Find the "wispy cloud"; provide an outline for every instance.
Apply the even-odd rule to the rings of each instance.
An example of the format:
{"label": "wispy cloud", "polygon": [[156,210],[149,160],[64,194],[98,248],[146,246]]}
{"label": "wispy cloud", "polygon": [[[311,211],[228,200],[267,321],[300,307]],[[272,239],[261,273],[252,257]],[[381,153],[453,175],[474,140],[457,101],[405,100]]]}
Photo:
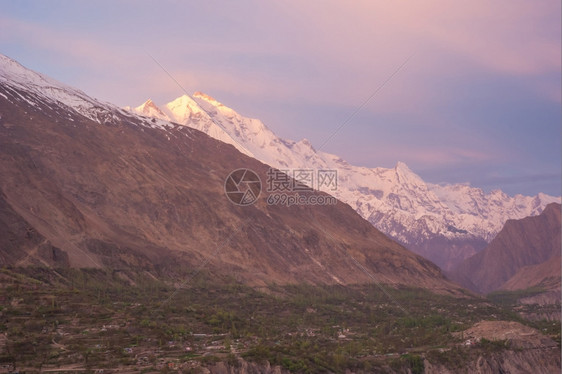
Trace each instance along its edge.
{"label": "wispy cloud", "polygon": [[[487,1],[458,1],[432,0],[422,2],[400,1],[387,2],[377,1],[359,1],[351,5],[339,2],[327,2],[320,8],[316,2],[303,3],[299,12],[292,12],[289,7],[284,7],[287,16],[293,20],[297,28],[303,27],[315,37],[300,40],[300,48],[310,60],[329,61],[340,66],[340,71],[353,71],[357,79],[352,85],[357,89],[376,82],[377,78],[397,65],[404,57],[414,52],[416,56],[409,69],[413,72],[400,87],[402,94],[408,95],[407,106],[419,100],[421,105],[427,105],[428,100],[447,100],[446,91],[438,96],[434,90],[443,76],[460,82],[464,76],[470,79],[468,72],[483,71],[511,75],[540,75],[561,71],[560,26],[548,18],[560,13],[560,4],[556,2],[499,1],[491,3]],[[533,81],[528,81],[529,88],[539,93],[555,91],[560,82],[552,82],[547,89],[544,83],[538,85]],[[389,104],[396,108],[405,102],[399,95],[389,94],[383,108],[387,110]],[[342,19],[355,19],[354,24],[342,26]],[[556,25],[546,29],[545,24]]]}
{"label": "wispy cloud", "polygon": [[58,62],[73,64],[79,63],[92,68],[101,69],[110,67],[114,70],[123,70],[130,65],[127,61],[132,56],[132,50],[110,44],[85,35],[81,35],[79,30],[72,34],[39,24],[8,17],[0,16],[0,42],[18,42],[33,48],[44,50],[52,53],[58,57]]}
{"label": "wispy cloud", "polygon": [[492,161],[496,162],[501,159],[498,154],[494,152],[485,151],[474,149],[453,147],[445,145],[433,148],[419,147],[412,145],[397,146],[376,147],[369,156],[372,159],[382,160],[388,158],[388,155],[400,154],[400,160],[412,165],[418,165],[422,164],[429,165],[433,167],[442,167],[454,165],[476,165]]}
{"label": "wispy cloud", "polygon": [[[164,2],[156,13],[152,2],[138,1],[133,8],[127,3],[103,1],[101,5],[84,2],[67,7],[52,4],[41,18],[11,4],[0,17],[0,45],[2,52],[15,51],[25,58],[21,62],[100,98],[121,105],[138,105],[149,97],[162,104],[183,94],[150,58],[147,53],[158,59],[188,91],[205,91],[246,115],[260,118],[275,131],[294,140],[304,136],[321,141],[326,129],[335,129],[410,55],[414,55],[406,67],[340,131],[326,149],[368,166],[393,163],[400,160],[416,164],[419,169],[459,167],[504,162],[521,163],[522,152],[530,163],[559,165],[559,154],[540,144],[553,144],[549,139],[560,137],[561,2],[547,1],[500,0],[493,2],[482,0],[373,1],[361,0],[352,3],[320,0],[271,2],[242,0],[220,4]],[[372,138],[377,140],[376,148],[370,145]],[[510,136],[509,131],[517,131],[519,136]]]}

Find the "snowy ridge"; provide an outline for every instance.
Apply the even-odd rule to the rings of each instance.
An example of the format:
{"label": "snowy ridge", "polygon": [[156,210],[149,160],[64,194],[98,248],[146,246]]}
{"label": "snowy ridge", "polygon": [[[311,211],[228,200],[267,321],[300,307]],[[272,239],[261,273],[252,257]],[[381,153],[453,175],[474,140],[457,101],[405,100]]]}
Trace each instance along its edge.
{"label": "snowy ridge", "polygon": [[[0,95],[10,101],[24,101],[39,109],[45,105],[56,110],[60,107],[66,108],[80,116],[85,117],[98,123],[112,123],[120,121],[120,117],[129,117],[134,116],[143,126],[166,129],[173,125],[167,120],[154,118],[154,113],[147,113],[151,118],[134,114],[129,110],[120,108],[111,104],[94,99],[81,91],[23,66],[16,61],[0,53],[0,85],[4,90]],[[75,120],[68,113],[64,113],[70,121]]]}
{"label": "snowy ridge", "polygon": [[214,121],[209,114],[195,101],[189,95],[183,95],[168,103],[162,108],[159,107],[150,99],[141,105],[132,109],[130,107],[124,108],[136,113],[145,116],[152,117],[190,127],[201,131],[216,139],[235,146],[241,152],[251,157],[256,157],[231,136],[218,124]]}
{"label": "snowy ridge", "polygon": [[99,122],[108,120],[108,110],[117,109],[110,104],[100,102],[90,97],[81,91],[66,85],[41,74],[28,69],[24,67],[17,62],[5,56],[0,55],[0,82],[15,89],[24,90],[34,95],[38,100],[37,102],[29,97],[25,98],[13,90],[14,94],[27,101],[32,105],[36,106],[40,103],[49,102],[57,105],[61,104],[92,120]]}
{"label": "snowy ridge", "polygon": [[353,166],[336,156],[323,152],[317,152],[306,139],[296,142],[279,138],[259,120],[245,117],[209,96],[198,92],[191,97],[185,95],[159,108],[151,108],[155,104],[150,101],[134,109],[138,113],[149,115],[161,112],[173,121],[205,132],[215,138],[234,145],[245,153],[279,169],[338,169],[338,191],[327,191],[351,206],[361,215],[382,231],[405,244],[422,241],[437,236],[448,238],[480,238],[489,241],[498,233],[508,219],[516,219],[539,214],[549,202],[559,202],[560,198],[540,194],[533,197],[518,195],[511,197],[500,191],[493,191],[487,194],[480,189],[461,184],[443,186],[426,183],[405,164],[399,161],[394,168],[369,168]]}

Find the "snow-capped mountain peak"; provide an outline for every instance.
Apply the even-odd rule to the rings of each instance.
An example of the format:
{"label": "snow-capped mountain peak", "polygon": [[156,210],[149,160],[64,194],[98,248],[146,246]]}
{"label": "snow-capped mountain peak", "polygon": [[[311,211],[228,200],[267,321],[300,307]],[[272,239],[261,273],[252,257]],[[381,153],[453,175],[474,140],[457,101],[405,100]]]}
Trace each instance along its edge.
{"label": "snow-capped mountain peak", "polygon": [[425,182],[407,166],[404,162],[398,161],[394,168],[398,181],[398,183],[403,184],[407,184],[411,186],[415,186],[417,188],[421,188],[426,189],[427,187]]}
{"label": "snow-capped mountain peak", "polygon": [[134,108],[135,111],[143,115],[150,117],[155,117],[164,120],[171,121],[170,117],[166,114],[150,99],[149,99],[138,107]]}
{"label": "snow-capped mountain peak", "polygon": [[316,152],[315,148],[313,146],[308,139],[304,138],[298,142],[297,143],[302,145],[303,146],[308,148],[314,152]]}
{"label": "snow-capped mountain peak", "polygon": [[[500,191],[494,191],[487,194],[480,189],[463,184],[441,186],[427,183],[403,162],[397,162],[394,168],[371,168],[352,166],[337,156],[317,151],[306,138],[297,142],[279,138],[259,120],[245,117],[208,95],[199,92],[190,97],[185,95],[165,105],[165,111],[173,121],[198,129],[217,139],[230,143],[246,154],[281,170],[296,169],[337,170],[338,189],[324,188],[324,190],[350,205],[361,215],[382,231],[442,266],[453,266],[452,259],[440,261],[424,251],[429,246],[429,251],[433,250],[432,240],[438,240],[441,244],[449,240],[464,240],[485,242],[491,240],[501,229],[506,221],[540,213],[547,204],[561,199],[541,194],[535,197],[517,196],[511,197]],[[455,260],[462,260],[481,248],[473,249],[469,244],[464,253],[455,253]],[[443,250],[442,246],[434,250]]]}
{"label": "snow-capped mountain peak", "polygon": [[166,104],[165,107],[172,115],[171,117],[173,121],[177,122],[182,124],[187,121],[198,121],[203,118],[208,119],[208,115],[190,96],[186,95],[182,95],[176,99]]}
{"label": "snow-capped mountain peak", "polygon": [[[231,144],[244,154],[254,157],[254,155],[238,141],[233,138],[223,127],[221,124],[211,118],[212,115],[216,116],[216,110],[210,110],[210,108],[205,108],[191,96],[184,94],[161,107],[157,105],[150,99],[141,105],[132,109],[128,106],[125,109],[144,116],[156,118],[173,122],[191,127],[206,133],[211,136],[226,143]],[[205,101],[205,105],[211,105],[210,103]]]}
{"label": "snow-capped mountain peak", "polygon": [[202,99],[211,104],[217,107],[224,106],[224,105],[212,97],[204,93],[198,91],[193,94],[194,99],[195,98],[197,98]]}
{"label": "snow-capped mountain peak", "polygon": [[243,138],[245,143],[254,143],[262,147],[269,141],[277,137],[258,119],[248,118],[242,116],[231,108],[224,105],[208,95],[198,92],[193,95],[194,99],[200,107],[204,109],[208,114],[212,116],[214,121],[218,123],[232,136]]}
{"label": "snow-capped mountain peak", "polygon": [[406,173],[410,174],[413,173],[409,167],[408,168],[407,164],[401,161],[398,161],[395,166],[394,168],[397,172]]}

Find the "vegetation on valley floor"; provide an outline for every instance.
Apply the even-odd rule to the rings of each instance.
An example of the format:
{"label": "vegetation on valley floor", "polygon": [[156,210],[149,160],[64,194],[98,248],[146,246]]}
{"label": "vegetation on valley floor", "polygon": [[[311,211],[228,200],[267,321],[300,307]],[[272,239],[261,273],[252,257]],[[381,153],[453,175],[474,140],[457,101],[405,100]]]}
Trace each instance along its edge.
{"label": "vegetation on valley floor", "polygon": [[236,366],[239,358],[258,363],[267,361],[293,372],[343,372],[347,369],[369,371],[378,370],[423,372],[423,357],[451,366],[459,365],[476,354],[508,349],[507,343],[485,341],[468,348],[457,334],[482,319],[515,320],[541,329],[560,342],[560,324],[546,321],[530,322],[522,319],[508,303],[493,304],[487,299],[468,296],[462,298],[439,295],[419,289],[386,287],[384,292],[375,285],[344,286],[270,285],[259,290],[225,279],[215,280],[203,273],[180,290],[172,280],[163,282],[142,273],[90,269],[2,268],[0,272],[0,330],[6,337],[0,343],[0,365],[13,368],[54,368],[76,364],[92,369],[126,367],[145,369],[170,367],[193,371],[199,365],[211,365],[219,361]]}

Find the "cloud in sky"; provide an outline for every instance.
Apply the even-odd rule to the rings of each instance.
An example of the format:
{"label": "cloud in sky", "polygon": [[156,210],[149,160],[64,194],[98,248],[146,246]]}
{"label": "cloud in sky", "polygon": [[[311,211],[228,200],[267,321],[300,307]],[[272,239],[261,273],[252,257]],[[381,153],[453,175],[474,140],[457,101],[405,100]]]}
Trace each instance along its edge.
{"label": "cloud in sky", "polygon": [[[307,137],[317,146],[411,55],[410,61],[324,149],[365,166],[389,166],[400,159],[433,181],[446,181],[449,166],[457,165],[458,180],[478,181],[478,164],[483,168],[518,170],[526,176],[530,167],[550,175],[560,174],[561,35],[560,1],[531,2],[519,0],[463,1],[428,0],[423,2],[401,1],[250,1],[199,3],[169,1],[82,2],[58,1],[47,4],[23,1],[6,4],[0,19],[0,51],[32,68],[80,88],[96,97],[122,105],[138,105],[149,97],[162,104],[183,93],[148,56],[156,58],[189,92],[200,90],[210,94],[243,114],[260,118],[280,136],[295,139]],[[507,192],[537,193],[537,186],[506,185]],[[546,192],[560,194],[560,180],[551,182]]]}

